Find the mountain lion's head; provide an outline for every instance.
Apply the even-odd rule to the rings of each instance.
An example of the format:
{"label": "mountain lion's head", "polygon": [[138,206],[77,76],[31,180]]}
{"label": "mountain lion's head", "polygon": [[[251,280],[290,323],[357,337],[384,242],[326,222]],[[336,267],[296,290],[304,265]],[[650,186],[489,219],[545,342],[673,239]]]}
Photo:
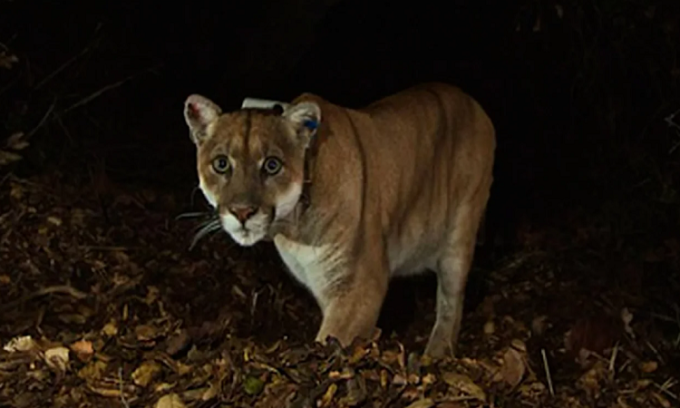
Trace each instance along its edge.
{"label": "mountain lion's head", "polygon": [[250,246],[265,238],[273,221],[283,218],[290,214],[300,199],[303,185],[305,152],[320,121],[320,107],[314,102],[304,102],[292,105],[283,110],[244,109],[223,114],[219,106],[208,99],[198,95],[190,95],[185,102],[184,115],[197,150],[197,169],[201,191],[219,215],[222,228],[241,246]]}

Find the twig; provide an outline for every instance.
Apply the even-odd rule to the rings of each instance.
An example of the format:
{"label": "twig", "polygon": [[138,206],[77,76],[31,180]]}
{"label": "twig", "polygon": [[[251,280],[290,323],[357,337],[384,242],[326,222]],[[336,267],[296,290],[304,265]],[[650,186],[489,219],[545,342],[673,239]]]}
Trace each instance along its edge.
{"label": "twig", "polygon": [[645,342],[648,347],[655,353],[660,363],[665,364],[665,361],[658,351],[651,343],[649,340],[646,340]]}
{"label": "twig", "polygon": [[81,249],[87,251],[108,251],[123,252],[137,250],[140,248],[138,247],[112,246],[98,246],[85,245],[78,247]]}
{"label": "twig", "polygon": [[0,180],[0,187],[9,179],[12,174],[13,173],[6,173]]}
{"label": "twig", "polygon": [[[91,50],[91,45],[92,41],[91,39],[89,44],[82,50],[79,53],[68,60],[61,65],[55,70],[44,78],[35,86],[34,90],[37,90],[47,83],[64,70],[71,65],[77,60]],[[99,23],[94,31],[93,36],[99,31],[102,26],[102,23]]]}
{"label": "twig", "polygon": [[0,311],[5,311],[13,308],[17,305],[37,297],[55,293],[63,293],[80,300],[86,298],[88,295],[68,285],[54,285],[56,286],[51,286],[40,289],[17,300],[10,302],[0,306]]}
{"label": "twig", "polygon": [[44,78],[36,85],[34,89],[37,90],[47,83],[56,76],[78,59],[89,51],[90,47],[88,46],[79,53],[68,60],[61,65],[55,70],[49,74]]}
{"label": "twig", "polygon": [[617,343],[614,347],[611,358],[610,359],[609,366],[609,370],[612,375],[612,377],[615,373],[615,363],[618,352],[619,346],[618,341]]}
{"label": "twig", "polygon": [[26,136],[26,138],[30,138],[46,121],[49,116],[53,111],[57,101],[53,101],[53,102],[49,107],[39,122]]}
{"label": "twig", "polygon": [[60,116],[64,115],[72,110],[85,105],[89,103],[103,94],[122,85],[126,82],[135,77],[137,75],[132,75],[114,83],[108,85],[96,91],[67,108],[61,112]]}
{"label": "twig", "polygon": [[547,357],[545,350],[542,347],[541,351],[544,367],[549,388],[550,394],[554,397],[555,395],[549,367]]}
{"label": "twig", "polygon": [[[679,124],[675,122],[675,118],[679,113],[680,115],[680,109],[673,113],[668,116],[664,119],[668,126],[676,129],[676,132],[680,133],[680,126]],[[680,148],[680,141],[678,141],[671,147],[668,153],[669,155],[673,153],[679,146]]]}
{"label": "twig", "polygon": [[124,392],[123,384],[122,367],[119,367],[118,371],[119,383],[120,398],[121,402],[125,408],[130,408],[130,406],[125,397]]}
{"label": "twig", "polygon": [[677,401],[680,401],[680,397],[676,394],[668,390],[668,388],[670,388],[675,385],[676,385],[676,381],[672,378],[667,379],[664,383],[665,384],[659,385],[655,382],[654,384],[659,390]]}
{"label": "twig", "polygon": [[680,109],[679,109],[668,116],[664,119],[666,123],[667,123],[669,127],[673,127],[679,130],[680,130],[680,124],[676,123],[674,119],[679,113],[680,115]]}
{"label": "twig", "polygon": [[61,112],[60,117],[75,109],[85,105],[91,102],[105,93],[122,85],[138,76],[143,73],[148,71],[152,71],[157,67],[151,67],[141,72],[133,74],[125,78],[114,83],[108,85],[96,91],[72,105]]}

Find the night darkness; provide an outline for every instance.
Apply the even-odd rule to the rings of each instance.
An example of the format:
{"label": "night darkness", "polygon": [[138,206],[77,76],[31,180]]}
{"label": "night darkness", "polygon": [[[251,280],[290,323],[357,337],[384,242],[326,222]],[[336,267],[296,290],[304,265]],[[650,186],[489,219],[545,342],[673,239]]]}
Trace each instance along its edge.
{"label": "night darkness", "polygon": [[[289,406],[286,397],[300,405],[346,406],[341,398],[358,398],[357,406],[407,406],[420,398],[431,398],[431,407],[482,406],[473,396],[454,406],[443,404],[471,391],[442,378],[455,371],[478,384],[497,406],[601,406],[662,407],[680,403],[680,205],[680,3],[674,0],[421,1],[408,3],[380,0],[303,0],[202,3],[12,1],[0,1],[0,342],[24,335],[72,348],[66,372],[34,354],[19,365],[14,353],[0,350],[0,407],[151,406],[165,393],[176,393],[188,407]],[[302,92],[313,92],[337,104],[357,108],[414,84],[438,80],[459,86],[480,102],[496,126],[498,146],[484,241],[478,248],[468,287],[459,356],[482,362],[500,356],[501,377],[456,361],[408,369],[387,358],[402,342],[407,352],[421,352],[434,318],[434,277],[394,282],[381,317],[383,363],[371,354],[359,362],[332,356],[332,349],[308,351],[321,315],[312,298],[285,273],[270,243],[248,249],[235,246],[225,234],[213,234],[188,250],[198,219],[178,215],[208,211],[196,187],[195,152],[181,111],[189,93],[206,95],[227,110],[237,110],[245,96],[289,101]],[[351,366],[364,388],[356,397],[356,378],[336,380],[338,393],[329,395],[325,365],[339,371]],[[406,386],[397,393],[396,374],[435,374],[435,384]],[[160,363],[148,385],[137,383],[131,374],[146,360]],[[125,382],[106,395],[99,382],[108,377]],[[392,366],[387,387],[380,385],[380,364]],[[216,386],[205,402],[187,391]],[[102,360],[100,377],[79,371]],[[26,375],[32,357],[44,375]],[[93,352],[74,351],[76,341],[93,345]],[[187,374],[176,367],[178,363],[194,369]]]}

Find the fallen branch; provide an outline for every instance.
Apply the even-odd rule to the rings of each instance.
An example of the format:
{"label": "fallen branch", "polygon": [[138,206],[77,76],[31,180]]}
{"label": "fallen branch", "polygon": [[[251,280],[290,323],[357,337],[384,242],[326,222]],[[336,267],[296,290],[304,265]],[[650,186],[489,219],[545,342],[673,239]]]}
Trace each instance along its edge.
{"label": "fallen branch", "polygon": [[541,349],[541,353],[544,365],[544,368],[551,396],[555,396],[552,380],[545,349]]}
{"label": "fallen branch", "polygon": [[[61,65],[55,70],[44,78],[35,86],[34,90],[37,90],[47,83],[55,77],[73,63],[84,55],[91,50],[91,46],[89,43],[84,49]],[[99,31],[102,26],[100,22],[94,30],[93,37]]]}
{"label": "fallen branch", "polygon": [[121,86],[127,82],[135,78],[143,73],[149,72],[155,70],[158,66],[154,66],[143,71],[131,75],[125,78],[114,83],[108,85],[92,93],[86,97],[75,103],[62,111],[59,116],[63,116],[69,112],[75,109],[83,106],[91,102],[99,97],[105,93]]}
{"label": "fallen branch", "polygon": [[3,312],[12,309],[20,304],[35,298],[55,293],[60,293],[68,295],[76,299],[80,300],[89,296],[87,294],[76,289],[69,285],[56,285],[43,288],[14,301],[6,303],[0,307],[0,312]]}

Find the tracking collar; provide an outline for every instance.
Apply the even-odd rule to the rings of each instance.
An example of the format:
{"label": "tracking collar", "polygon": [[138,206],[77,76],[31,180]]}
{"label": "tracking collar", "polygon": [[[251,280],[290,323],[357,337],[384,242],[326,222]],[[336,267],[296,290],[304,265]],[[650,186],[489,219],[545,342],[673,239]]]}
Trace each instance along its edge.
{"label": "tracking collar", "polygon": [[[311,204],[310,190],[312,182],[311,169],[312,165],[311,162],[316,154],[316,147],[319,145],[315,141],[318,128],[320,124],[314,121],[306,121],[303,125],[311,131],[310,141],[305,152],[303,168],[303,185],[300,197],[301,210],[300,213],[304,213],[308,209]],[[240,109],[278,110],[282,112],[289,108],[292,104],[279,101],[254,98],[245,98]]]}

